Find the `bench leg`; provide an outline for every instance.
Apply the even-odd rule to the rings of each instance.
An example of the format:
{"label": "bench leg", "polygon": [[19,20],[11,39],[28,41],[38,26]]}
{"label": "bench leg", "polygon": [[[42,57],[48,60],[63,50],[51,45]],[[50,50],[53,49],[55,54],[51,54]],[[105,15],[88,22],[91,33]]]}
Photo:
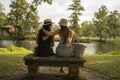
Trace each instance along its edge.
{"label": "bench leg", "polygon": [[35,66],[34,64],[34,66],[30,65],[28,67],[28,75],[31,76],[36,76],[38,72],[39,66]]}
{"label": "bench leg", "polygon": [[71,78],[78,79],[79,77],[78,78],[79,74],[79,66],[74,65],[70,65],[72,66],[69,66],[69,77]]}

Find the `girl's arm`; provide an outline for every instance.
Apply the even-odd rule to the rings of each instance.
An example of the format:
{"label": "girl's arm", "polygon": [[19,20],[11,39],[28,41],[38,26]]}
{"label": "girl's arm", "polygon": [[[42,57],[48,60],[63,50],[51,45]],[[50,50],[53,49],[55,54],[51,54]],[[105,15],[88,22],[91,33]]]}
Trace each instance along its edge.
{"label": "girl's arm", "polygon": [[58,34],[60,31],[60,29],[55,30],[57,31],[51,32],[50,32],[46,30],[43,28],[42,29],[44,33],[45,31],[45,34],[49,35],[47,36],[52,36]]}

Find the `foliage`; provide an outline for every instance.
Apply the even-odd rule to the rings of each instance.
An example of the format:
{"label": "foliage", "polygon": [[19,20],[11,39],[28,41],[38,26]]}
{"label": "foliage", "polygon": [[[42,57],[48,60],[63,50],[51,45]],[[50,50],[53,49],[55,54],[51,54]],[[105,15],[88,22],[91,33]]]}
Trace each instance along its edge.
{"label": "foliage", "polygon": [[119,38],[120,32],[120,13],[116,10],[113,11],[112,10],[108,16],[108,21],[107,21],[109,28],[109,35],[110,39],[112,36],[114,39],[118,36]]}
{"label": "foliage", "polygon": [[[0,55],[2,53],[3,54],[24,54],[33,52],[22,47],[16,47],[12,45],[13,46],[11,46],[7,48],[0,48]],[[22,52],[23,53],[21,53],[21,52]]]}
{"label": "foliage", "polygon": [[1,38],[0,36],[0,40],[12,40],[10,36],[2,36]]}
{"label": "foliage", "polygon": [[100,37],[100,41],[102,41],[103,37],[105,41],[108,36],[108,31],[109,29],[107,25],[107,17],[108,11],[105,5],[102,5],[99,9],[99,11],[97,12],[95,12],[95,16],[93,20],[96,27],[96,31],[95,32],[96,36]]}
{"label": "foliage", "polygon": [[86,21],[81,24],[82,28],[81,32],[82,30],[81,34],[82,32],[82,36],[87,37],[94,37],[95,35],[94,36],[95,31],[94,33],[96,27],[95,26],[92,21]]}
{"label": "foliage", "polygon": [[80,32],[80,25],[78,23],[80,14],[81,15],[82,15],[81,11],[85,10],[84,9],[81,5],[81,3],[80,5],[81,0],[74,0],[71,2],[73,2],[70,6],[69,4],[68,10],[72,10],[72,13],[69,20],[70,22],[70,28],[74,30],[76,33],[75,39],[77,39],[80,35],[79,36]]}
{"label": "foliage", "polygon": [[3,13],[4,7],[0,2],[0,27],[2,27],[6,24],[7,16],[6,17],[5,13]]}
{"label": "foliage", "polygon": [[54,31],[60,28],[58,25],[52,25],[52,30]]}
{"label": "foliage", "polygon": [[106,55],[120,55],[120,51],[113,51],[115,52],[106,53]]}
{"label": "foliage", "polygon": [[34,2],[37,7],[39,5],[43,2],[47,2],[48,4],[52,4],[52,0],[33,0],[33,4]]}
{"label": "foliage", "polygon": [[70,17],[70,25],[78,27],[79,16],[83,14],[80,12],[84,10],[85,9],[81,6],[80,2],[82,1],[78,0],[74,0],[71,2],[74,2],[70,5],[69,6],[68,10],[72,10],[73,11]]}
{"label": "foliage", "polygon": [[108,13],[108,11],[105,5],[102,5],[99,9],[99,11],[97,12],[95,12],[95,16],[93,20],[94,23],[96,27],[95,34],[96,36],[100,38],[100,41],[104,40],[104,41],[108,38],[114,38],[115,40],[115,38],[120,36],[120,13],[116,10],[112,11]]}
{"label": "foliage", "polygon": [[10,24],[15,26],[16,30],[15,33],[16,34],[12,36],[13,38],[18,39],[24,39],[25,37],[25,35],[29,34],[31,32],[35,32],[35,31],[39,25],[39,21],[38,23],[39,19],[38,13],[37,11],[37,7],[33,4],[29,4],[25,1],[27,0],[16,0],[12,1],[12,2],[10,6],[11,8],[9,15],[8,13],[8,19]]}

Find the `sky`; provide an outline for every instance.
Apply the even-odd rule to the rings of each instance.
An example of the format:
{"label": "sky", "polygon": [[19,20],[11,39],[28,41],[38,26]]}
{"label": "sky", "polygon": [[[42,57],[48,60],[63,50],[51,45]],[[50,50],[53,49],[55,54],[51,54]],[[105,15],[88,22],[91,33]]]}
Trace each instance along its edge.
{"label": "sky", "polygon": [[[69,19],[67,18],[71,15],[71,11],[69,10],[67,10],[70,4],[72,4],[72,0],[53,0],[52,5],[50,5],[46,3],[42,3],[42,4],[38,6],[38,14],[40,17],[40,19],[41,23],[44,19],[51,18],[53,22],[55,22],[57,24],[61,18],[65,18]],[[118,10],[120,13],[120,4],[119,0],[81,0],[81,5],[84,7],[85,11],[82,11],[82,16],[79,17],[80,21],[79,23],[83,23],[81,22],[88,20],[86,21],[91,21],[94,16],[94,13],[97,12],[98,12],[98,10],[102,5],[106,5],[106,6],[109,11]],[[1,4],[4,6],[5,10],[4,12],[7,14],[10,11],[9,4],[11,4],[11,0],[0,0]],[[26,0],[29,2],[31,2],[31,0]]]}

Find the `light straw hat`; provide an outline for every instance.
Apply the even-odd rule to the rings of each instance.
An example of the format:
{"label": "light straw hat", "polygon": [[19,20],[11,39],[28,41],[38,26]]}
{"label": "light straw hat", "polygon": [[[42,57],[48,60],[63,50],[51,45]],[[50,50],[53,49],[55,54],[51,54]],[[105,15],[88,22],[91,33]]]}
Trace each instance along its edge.
{"label": "light straw hat", "polygon": [[58,24],[62,26],[68,26],[68,23],[67,19],[63,18],[59,21],[59,23]]}

